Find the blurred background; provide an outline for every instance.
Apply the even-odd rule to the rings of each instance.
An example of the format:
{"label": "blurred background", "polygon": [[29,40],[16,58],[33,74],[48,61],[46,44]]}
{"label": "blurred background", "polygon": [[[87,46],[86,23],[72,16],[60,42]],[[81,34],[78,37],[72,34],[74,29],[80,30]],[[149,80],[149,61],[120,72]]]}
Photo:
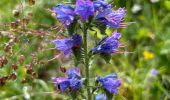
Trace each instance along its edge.
{"label": "blurred background", "polygon": [[[54,92],[56,88],[50,79],[53,76],[59,76],[63,75],[59,67],[74,67],[73,59],[69,58],[64,58],[53,59],[59,51],[55,50],[54,45],[50,42],[55,39],[63,36],[60,34],[65,32],[65,30],[57,20],[53,17],[51,15],[50,9],[60,2],[61,4],[67,0],[11,0],[0,0],[0,99],[5,100],[52,100],[64,100],[68,97],[64,94],[62,95]],[[116,72],[122,80],[122,85],[119,89],[119,94],[114,95],[116,100],[170,100],[170,19],[170,0],[109,0],[116,9],[120,7],[125,7],[127,11],[127,15],[124,22],[136,22],[126,28],[118,29],[122,34],[121,43],[126,46],[120,50],[123,53],[117,54],[113,54],[112,59],[108,64],[101,58],[96,56],[92,63],[91,70],[91,76],[95,77],[99,75],[103,76],[111,73]],[[98,31],[96,36],[100,39],[104,36]],[[93,33],[89,33],[89,42],[93,37]],[[113,30],[108,28],[106,33],[110,34]],[[79,65],[81,70],[83,70],[82,65]],[[93,45],[89,45],[89,49],[93,47]]]}

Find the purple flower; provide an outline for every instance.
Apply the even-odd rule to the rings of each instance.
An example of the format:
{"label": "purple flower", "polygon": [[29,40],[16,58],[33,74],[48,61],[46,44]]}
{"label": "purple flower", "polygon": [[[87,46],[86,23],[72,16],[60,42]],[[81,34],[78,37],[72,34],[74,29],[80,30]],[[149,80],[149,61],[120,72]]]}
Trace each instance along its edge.
{"label": "purple flower", "polygon": [[78,68],[76,67],[73,68],[66,71],[68,78],[80,78],[81,76]]}
{"label": "purple flower", "polygon": [[107,97],[103,94],[98,94],[95,99],[96,100],[107,100]]}
{"label": "purple flower", "polygon": [[84,21],[86,21],[89,17],[90,16],[94,15],[94,9],[93,2],[90,0],[77,0],[76,5],[76,6],[75,10],[76,14],[80,15],[81,19]]}
{"label": "purple flower", "polygon": [[106,80],[110,78],[113,79],[117,79],[118,78],[116,73],[112,73],[112,74],[107,75],[102,79]]}
{"label": "purple flower", "polygon": [[113,94],[118,92],[118,89],[117,88],[121,85],[121,81],[119,80],[108,79],[108,80],[102,83],[103,87],[108,91],[111,93],[113,93]]}
{"label": "purple flower", "polygon": [[67,70],[66,75],[67,73],[67,77],[61,77],[57,78],[53,77],[50,79],[55,83],[59,90],[61,90],[62,93],[66,91],[66,89],[70,89],[71,91],[72,92],[73,92],[80,89],[82,86],[82,82],[81,78],[80,80],[81,76],[79,72],[78,68],[74,67],[76,68],[74,68]]}
{"label": "purple flower", "polygon": [[118,88],[121,84],[121,80],[119,79],[117,79],[117,75],[115,74],[110,74],[112,75],[108,75],[105,77],[104,78],[100,77],[97,78],[97,81],[101,83],[102,85],[108,92],[113,93],[113,94],[118,92]]}
{"label": "purple flower", "polygon": [[72,38],[73,42],[75,48],[80,48],[82,42],[82,38],[81,35],[77,34],[73,34]]}
{"label": "purple flower", "polygon": [[106,9],[109,10],[110,9],[111,11],[111,5],[109,4],[108,3],[106,0],[98,0],[94,1],[94,7],[96,11],[102,12],[106,10]]}
{"label": "purple flower", "polygon": [[100,12],[96,17],[96,20],[100,22],[104,23],[104,24],[114,28],[119,28],[120,26],[120,24],[123,19],[125,15],[126,14],[124,9],[123,8],[119,8],[119,9],[115,11],[105,10],[104,12]]}
{"label": "purple flower", "polygon": [[52,77],[52,81],[55,83],[59,90],[61,90],[62,93],[65,92],[66,89],[69,88],[70,83],[68,78],[60,77],[58,78]]}
{"label": "purple flower", "polygon": [[151,72],[150,72],[152,76],[157,76],[158,72],[156,69],[152,69]]}
{"label": "purple flower", "polygon": [[98,76],[97,81],[101,82],[106,81],[109,79],[117,79],[118,78],[116,73],[112,73],[112,74],[107,75],[104,77],[99,77]]}
{"label": "purple flower", "polygon": [[80,80],[76,78],[71,78],[73,79],[69,79],[70,85],[70,87],[71,91],[75,91],[80,89],[82,85],[82,80]]}
{"label": "purple flower", "polygon": [[121,38],[121,34],[119,33],[116,32],[118,31],[114,31],[111,36],[107,37],[103,42],[96,47],[92,49],[92,52],[95,53],[112,53],[116,52],[119,46],[119,39]]}
{"label": "purple flower", "polygon": [[52,42],[56,45],[56,49],[57,49],[63,52],[65,54],[63,55],[67,55],[66,56],[71,54],[72,50],[72,48],[76,47],[74,48],[80,48],[82,40],[82,37],[78,34],[73,34],[72,38],[65,39],[61,39],[53,40]]}
{"label": "purple flower", "polygon": [[73,22],[75,16],[74,9],[74,8],[69,5],[65,4],[58,4],[57,6],[52,9],[56,12],[54,13],[57,13],[57,19],[58,19],[65,24],[65,26],[69,27],[68,26]]}

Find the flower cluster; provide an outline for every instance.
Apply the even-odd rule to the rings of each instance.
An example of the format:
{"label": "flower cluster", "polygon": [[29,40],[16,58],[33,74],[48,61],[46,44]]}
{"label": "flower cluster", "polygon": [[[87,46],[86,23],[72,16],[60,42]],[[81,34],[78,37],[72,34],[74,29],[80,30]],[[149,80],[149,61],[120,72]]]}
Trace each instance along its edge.
{"label": "flower cluster", "polygon": [[95,53],[115,53],[117,50],[119,46],[119,39],[121,38],[121,34],[116,31],[114,31],[111,36],[108,37],[103,40],[104,41],[99,44],[99,45],[92,49],[92,52]]}
{"label": "flower cluster", "polygon": [[[72,51],[76,59],[74,63],[76,67],[77,61],[78,63],[80,62],[76,60],[80,60],[83,59],[83,64],[87,67],[86,70],[86,77],[84,83],[85,87],[87,87],[87,92],[88,98],[85,99],[91,100],[91,89],[89,88],[90,84],[89,73],[89,59],[91,59],[94,54],[101,54],[99,55],[106,54],[106,57],[107,56],[118,51],[118,48],[121,47],[119,41],[121,37],[121,33],[117,32],[117,29],[109,36],[100,41],[97,46],[96,46],[91,50],[87,50],[88,48],[87,41],[88,35],[87,37],[88,29],[91,29],[94,25],[94,27],[99,28],[96,24],[100,24],[105,27],[108,26],[114,28],[119,28],[126,24],[122,23],[126,13],[124,8],[120,8],[116,10],[113,10],[112,6],[105,0],[76,0],[76,3],[74,7],[74,5],[64,4],[58,4],[57,6],[53,8],[53,10],[57,15],[56,17],[67,27],[69,35],[72,33],[71,38],[52,40],[55,45],[57,50],[59,50],[66,56],[70,55]],[[57,85],[58,89],[62,92],[64,92],[68,89],[72,91],[76,91],[80,89],[81,88],[83,83],[82,84],[81,76],[78,70],[78,68],[74,68],[66,71],[67,77],[52,78],[53,82]],[[114,73],[103,77],[97,77],[97,78],[96,82],[100,84],[96,84],[100,86],[101,86],[103,90],[107,93],[112,95],[118,92],[118,88],[121,84],[121,80],[116,76],[118,75]],[[101,94],[96,96],[96,100],[103,100],[101,99],[107,100],[108,96],[108,95],[105,96],[105,94]],[[84,35],[83,40],[84,40],[82,44],[82,38],[80,34],[72,34],[75,32],[79,32],[82,31]]]}
{"label": "flower cluster", "polygon": [[76,5],[76,6],[75,10],[76,14],[80,15],[82,20],[85,21],[91,16],[94,15],[94,11],[93,2],[90,1],[92,0],[85,0],[87,1],[83,0],[77,0]]}
{"label": "flower cluster", "polygon": [[108,2],[104,0],[97,0],[93,2],[90,0],[77,0],[76,2],[76,6],[74,7],[70,6],[72,5],[64,4],[60,4],[53,8],[54,11],[57,15],[57,19],[58,19],[62,22],[68,27],[72,22],[73,24],[73,20],[76,19],[76,16],[80,16],[80,17],[82,21],[86,21],[88,20],[90,16],[94,16],[96,20],[97,21],[114,28],[119,28],[122,21],[126,13],[125,12],[124,8],[120,8],[117,10],[113,10],[110,4],[108,4]]}
{"label": "flower cluster", "polygon": [[113,73],[113,74],[108,75],[102,78],[103,77],[98,77],[97,80],[97,82],[100,82],[105,89],[109,92],[113,94],[118,92],[118,89],[117,89],[121,84],[121,80],[117,78],[117,74]]}
{"label": "flower cluster", "polygon": [[82,37],[78,34],[74,34],[73,33],[72,38],[65,39],[61,39],[53,40],[52,42],[56,45],[56,49],[57,49],[63,52],[65,54],[63,55],[67,55],[66,56],[71,54],[72,48],[80,48],[82,41]]}
{"label": "flower cluster", "polygon": [[69,5],[63,4],[58,4],[57,6],[53,8],[53,12],[54,10],[56,14],[57,12],[57,19],[58,19],[64,23],[66,27],[67,26],[68,26],[73,22],[75,14],[74,12],[74,8]]}
{"label": "flower cluster", "polygon": [[70,91],[74,92],[72,91],[76,91],[80,89],[82,85],[82,80],[80,80],[81,76],[79,71],[77,67],[74,68],[70,69],[69,69],[66,71],[67,77],[60,77],[58,78],[52,77],[52,81],[55,83],[58,88],[62,93],[66,91],[66,89],[68,89],[69,87]]}
{"label": "flower cluster", "polygon": [[[110,36],[106,38],[97,46],[92,49],[92,51],[94,54],[97,53],[107,53],[112,54],[110,53],[115,53],[119,47],[119,40],[121,37],[121,33],[119,33],[116,31],[114,31],[111,36]],[[76,34],[74,34],[71,39],[65,39],[53,40],[53,42],[56,46],[56,50],[57,49],[63,52],[66,56],[71,54],[72,48],[80,48],[82,40],[82,37],[80,35]]]}

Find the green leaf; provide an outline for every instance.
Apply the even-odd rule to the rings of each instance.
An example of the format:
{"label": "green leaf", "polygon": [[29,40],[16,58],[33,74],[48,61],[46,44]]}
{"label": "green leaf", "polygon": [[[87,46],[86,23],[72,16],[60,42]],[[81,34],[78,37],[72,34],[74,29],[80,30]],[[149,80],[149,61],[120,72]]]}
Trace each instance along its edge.
{"label": "green leaf", "polygon": [[170,1],[166,0],[164,1],[165,9],[166,7],[169,11],[170,10],[170,6],[168,5],[170,5]]}
{"label": "green leaf", "polygon": [[101,34],[104,35],[106,35],[106,29],[107,29],[106,25],[105,25],[101,23],[97,22],[95,23],[97,28],[99,29]]}
{"label": "green leaf", "polygon": [[75,0],[68,0],[72,3],[75,3],[77,1]]}
{"label": "green leaf", "polygon": [[105,63],[109,63],[111,59],[111,54],[107,53],[101,53],[100,56],[107,62]]}
{"label": "green leaf", "polygon": [[170,40],[165,40],[163,47],[162,46],[161,54],[166,54],[170,53],[170,45],[169,47],[170,43]]}
{"label": "green leaf", "polygon": [[108,100],[112,100],[113,98],[113,94],[109,92],[106,90],[105,91],[106,95]]}
{"label": "green leaf", "polygon": [[75,32],[76,24],[77,24],[77,20],[74,20],[73,22],[67,29],[70,36]]}
{"label": "green leaf", "polygon": [[73,48],[73,50],[72,48],[75,59],[75,66],[76,66],[83,61],[82,50],[81,48]]}

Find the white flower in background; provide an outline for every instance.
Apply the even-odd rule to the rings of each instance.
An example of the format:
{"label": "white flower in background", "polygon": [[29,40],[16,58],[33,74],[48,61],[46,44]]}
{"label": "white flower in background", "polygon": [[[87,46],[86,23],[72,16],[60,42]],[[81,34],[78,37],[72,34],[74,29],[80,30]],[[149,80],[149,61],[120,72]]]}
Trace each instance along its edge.
{"label": "white flower in background", "polygon": [[133,12],[131,13],[136,13],[140,11],[142,8],[139,4],[134,4],[131,10]]}
{"label": "white flower in background", "polygon": [[150,0],[151,3],[155,3],[159,2],[159,0]]}

